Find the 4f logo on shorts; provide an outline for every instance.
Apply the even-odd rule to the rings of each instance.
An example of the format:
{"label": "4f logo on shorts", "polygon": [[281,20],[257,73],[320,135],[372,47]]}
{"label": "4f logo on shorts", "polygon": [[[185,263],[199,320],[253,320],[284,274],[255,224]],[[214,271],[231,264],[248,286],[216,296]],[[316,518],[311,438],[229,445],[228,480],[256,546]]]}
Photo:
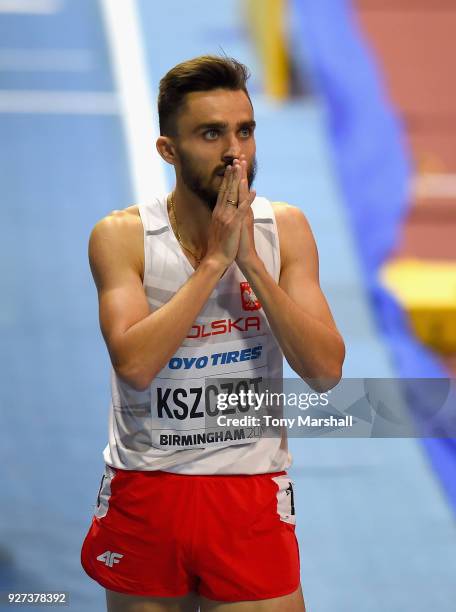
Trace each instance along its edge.
{"label": "4f logo on shorts", "polygon": [[120,562],[120,559],[125,555],[118,553],[109,551],[105,551],[105,552],[98,556],[97,560],[104,562],[108,567],[112,567],[116,562],[116,564]]}
{"label": "4f logo on shorts", "polygon": [[294,500],[294,493],[293,488],[291,480],[288,487],[285,491],[287,496],[288,496],[290,495],[290,499],[291,515],[294,515],[295,513]]}
{"label": "4f logo on shorts", "polygon": [[261,305],[253,291],[250,286],[248,282],[240,282],[240,288],[242,304],[243,309],[248,311],[259,310],[261,307]]}

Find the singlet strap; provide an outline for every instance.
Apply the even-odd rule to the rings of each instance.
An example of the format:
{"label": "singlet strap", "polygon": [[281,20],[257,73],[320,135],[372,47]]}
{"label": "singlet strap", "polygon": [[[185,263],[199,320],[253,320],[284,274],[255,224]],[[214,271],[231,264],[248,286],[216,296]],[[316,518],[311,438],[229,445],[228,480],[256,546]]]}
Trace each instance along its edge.
{"label": "singlet strap", "polygon": [[166,211],[166,202],[167,194],[162,194],[162,195],[155,197],[152,201],[145,204],[139,204],[138,207],[143,225],[145,236],[155,235],[159,235],[165,232],[169,231],[169,226]]}

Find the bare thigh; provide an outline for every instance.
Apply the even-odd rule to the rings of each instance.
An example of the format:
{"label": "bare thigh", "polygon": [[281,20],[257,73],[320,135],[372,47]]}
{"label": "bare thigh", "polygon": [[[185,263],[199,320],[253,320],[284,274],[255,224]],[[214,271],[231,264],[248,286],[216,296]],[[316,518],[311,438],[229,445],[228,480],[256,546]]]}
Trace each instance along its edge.
{"label": "bare thigh", "polygon": [[236,602],[232,602],[214,601],[201,597],[201,612],[306,612],[301,586],[293,593],[280,597],[265,600]]}
{"label": "bare thigh", "polygon": [[112,591],[106,589],[107,612],[198,612],[199,608],[199,598],[194,592],[182,597],[158,597],[156,598],[130,595]]}

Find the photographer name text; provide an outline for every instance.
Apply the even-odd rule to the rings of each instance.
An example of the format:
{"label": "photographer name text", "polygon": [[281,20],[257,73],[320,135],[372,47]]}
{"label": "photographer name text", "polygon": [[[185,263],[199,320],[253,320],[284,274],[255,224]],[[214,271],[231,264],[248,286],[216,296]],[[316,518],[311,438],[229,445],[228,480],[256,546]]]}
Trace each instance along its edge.
{"label": "photographer name text", "polygon": [[263,415],[259,417],[248,415],[238,418],[230,417],[222,414],[217,417],[217,425],[221,427],[258,427],[262,426],[271,427],[285,427],[290,429],[296,427],[353,427],[353,415],[347,415],[344,417],[335,417],[331,415],[327,417],[316,418],[309,415],[290,418],[278,418],[271,415]]}

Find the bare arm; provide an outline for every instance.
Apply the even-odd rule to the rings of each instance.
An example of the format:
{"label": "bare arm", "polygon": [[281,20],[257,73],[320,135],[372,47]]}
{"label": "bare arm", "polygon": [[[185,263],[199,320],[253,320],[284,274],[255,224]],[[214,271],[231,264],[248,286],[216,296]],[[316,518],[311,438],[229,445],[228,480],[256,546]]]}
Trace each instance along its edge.
{"label": "bare arm", "polygon": [[227,184],[222,184],[219,199],[213,213],[207,254],[195,272],[168,302],[151,314],[141,279],[141,260],[143,248],[142,229],[137,217],[124,211],[110,215],[97,224],[91,234],[89,245],[89,258],[93,276],[98,290],[100,326],[109,351],[113,366],[119,376],[137,390],[145,389],[179,347],[227,267],[235,257],[238,247],[242,221],[254,198],[254,193],[236,209],[226,205],[225,200],[231,196],[230,188],[237,191],[240,178],[240,173],[232,177],[226,177]]}
{"label": "bare arm", "polygon": [[286,205],[275,206],[281,246],[282,263],[279,284],[277,284],[267,271],[262,261],[250,251],[249,257],[239,263],[243,272],[250,283],[264,310],[274,334],[281,347],[288,362],[298,375],[307,380],[313,388],[320,391],[329,389],[340,380],[345,353],[344,342],[338,331],[326,300],[319,284],[318,253],[310,227],[303,213],[297,208]]}
{"label": "bare arm", "polygon": [[128,235],[132,236],[132,228],[128,226],[129,220],[107,217],[94,228],[89,242],[89,254],[92,271],[98,289],[100,325],[114,368],[119,376],[137,390],[145,389],[179,347],[220,278],[225,268],[211,260],[203,261],[197,270],[170,300],[155,312],[150,312],[141,279],[131,248],[127,243]]}

